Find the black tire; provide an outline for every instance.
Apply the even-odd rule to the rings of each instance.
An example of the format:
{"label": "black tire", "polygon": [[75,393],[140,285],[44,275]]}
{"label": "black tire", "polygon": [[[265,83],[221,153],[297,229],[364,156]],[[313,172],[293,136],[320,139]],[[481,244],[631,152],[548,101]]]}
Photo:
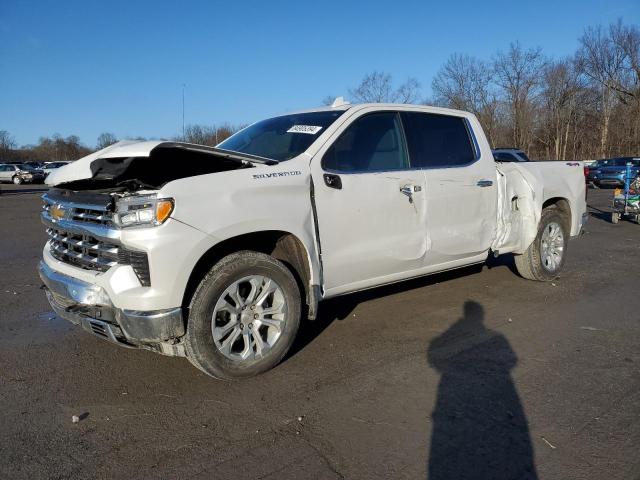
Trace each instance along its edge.
{"label": "black tire", "polygon": [[[567,228],[568,221],[559,211],[554,205],[543,209],[537,235],[533,242],[523,254],[514,256],[515,263],[518,273],[525,279],[540,281],[550,281],[557,278],[565,262],[569,235]],[[541,246],[543,234],[552,222],[560,226],[563,236],[563,251],[559,264],[556,268],[551,270],[544,264],[541,253]]]}
{"label": "black tire", "polygon": [[[207,374],[213,377],[232,380],[254,376],[270,369],[277,365],[286,354],[294,340],[299,327],[301,314],[301,300],[300,291],[293,275],[283,263],[268,255],[252,251],[241,251],[225,257],[216,264],[212,268],[202,280],[196,290],[190,304],[185,345],[187,357],[192,364]],[[229,286],[250,275],[261,275],[274,280],[281,289],[285,303],[285,321],[280,336],[272,347],[260,358],[241,360],[230,359],[221,352],[216,345],[212,331],[213,314],[217,302]]]}
{"label": "black tire", "polygon": [[12,183],[16,185],[19,185],[23,183],[23,179],[22,178],[18,176],[14,176],[12,179]]}

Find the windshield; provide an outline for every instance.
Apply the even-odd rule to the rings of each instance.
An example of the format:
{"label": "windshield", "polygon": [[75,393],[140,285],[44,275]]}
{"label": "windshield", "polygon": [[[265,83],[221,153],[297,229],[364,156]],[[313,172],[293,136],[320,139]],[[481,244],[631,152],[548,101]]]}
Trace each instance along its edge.
{"label": "windshield", "polygon": [[309,147],[319,136],[328,127],[340,116],[344,113],[343,109],[339,111],[331,110],[287,115],[260,121],[238,132],[217,146],[217,148],[249,154],[280,161],[288,160],[306,151]]}
{"label": "windshield", "polygon": [[22,164],[18,166],[20,167],[19,168],[23,170],[32,171],[37,170],[30,165],[26,164]]}

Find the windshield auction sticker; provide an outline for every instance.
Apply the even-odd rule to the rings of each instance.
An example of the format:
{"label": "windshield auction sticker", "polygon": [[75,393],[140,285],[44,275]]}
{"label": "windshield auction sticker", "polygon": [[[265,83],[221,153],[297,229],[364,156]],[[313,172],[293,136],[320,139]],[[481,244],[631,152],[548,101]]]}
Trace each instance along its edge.
{"label": "windshield auction sticker", "polygon": [[320,126],[298,125],[293,125],[289,130],[288,128],[287,133],[302,133],[315,135],[318,132],[323,128]]}

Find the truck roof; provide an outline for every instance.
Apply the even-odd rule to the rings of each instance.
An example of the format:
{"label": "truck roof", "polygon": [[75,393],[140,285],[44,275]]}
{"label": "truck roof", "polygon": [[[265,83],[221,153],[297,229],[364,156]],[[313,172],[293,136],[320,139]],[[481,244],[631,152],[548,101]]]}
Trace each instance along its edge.
{"label": "truck roof", "polygon": [[354,104],[346,103],[335,107],[330,106],[290,111],[275,115],[272,117],[276,117],[294,114],[327,111],[334,111],[359,110],[367,108],[376,108],[381,110],[390,109],[409,108],[423,111],[431,113],[452,114],[459,115],[472,115],[466,111],[428,105],[422,104],[392,103],[358,103]]}

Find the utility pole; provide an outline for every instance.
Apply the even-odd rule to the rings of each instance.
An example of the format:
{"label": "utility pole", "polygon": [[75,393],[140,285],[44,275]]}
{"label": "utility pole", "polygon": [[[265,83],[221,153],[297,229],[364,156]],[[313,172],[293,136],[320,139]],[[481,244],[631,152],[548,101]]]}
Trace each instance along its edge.
{"label": "utility pole", "polygon": [[186,84],[183,83],[182,86],[182,140],[185,141],[185,90]]}

